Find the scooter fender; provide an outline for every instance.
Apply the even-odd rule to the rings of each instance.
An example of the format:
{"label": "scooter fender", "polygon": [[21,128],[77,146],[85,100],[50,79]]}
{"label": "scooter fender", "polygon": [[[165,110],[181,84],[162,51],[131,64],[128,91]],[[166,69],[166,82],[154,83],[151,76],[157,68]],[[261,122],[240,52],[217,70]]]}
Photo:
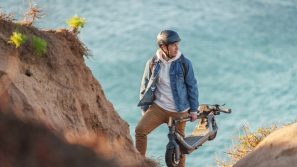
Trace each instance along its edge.
{"label": "scooter fender", "polygon": [[176,142],[175,140],[176,138],[175,134],[170,134],[172,133],[168,134],[169,143],[168,143],[166,147],[167,149],[171,149],[176,147],[180,147],[179,146]]}
{"label": "scooter fender", "polygon": [[169,142],[166,147],[168,149],[175,149],[176,155],[176,157],[175,157],[178,162],[180,159],[180,153],[181,155],[180,151],[179,146],[176,142],[177,141],[172,140],[174,141],[169,141]]}

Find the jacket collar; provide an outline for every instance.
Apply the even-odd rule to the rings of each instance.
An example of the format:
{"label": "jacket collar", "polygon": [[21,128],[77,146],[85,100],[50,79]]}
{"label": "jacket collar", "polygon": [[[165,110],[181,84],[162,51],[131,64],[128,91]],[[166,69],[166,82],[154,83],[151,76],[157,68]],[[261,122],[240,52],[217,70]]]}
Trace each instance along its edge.
{"label": "jacket collar", "polygon": [[163,60],[162,54],[162,50],[158,49],[156,52],[156,53],[158,60],[159,60],[164,63],[170,63],[180,58],[181,57],[181,53],[179,50],[176,56],[174,58],[170,59],[167,61],[164,59]]}

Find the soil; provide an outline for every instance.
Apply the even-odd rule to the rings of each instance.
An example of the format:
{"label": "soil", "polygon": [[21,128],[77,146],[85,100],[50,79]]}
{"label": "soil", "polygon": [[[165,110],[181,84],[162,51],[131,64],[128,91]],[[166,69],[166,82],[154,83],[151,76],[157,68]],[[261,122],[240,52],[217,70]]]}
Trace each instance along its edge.
{"label": "soil", "polygon": [[[43,126],[68,143],[83,145],[95,151],[98,156],[102,157],[106,160],[113,160],[121,164],[121,166],[155,166],[155,163],[142,157],[136,150],[134,146],[130,135],[128,123],[121,119],[115,110],[111,102],[106,99],[104,92],[99,82],[95,79],[90,70],[85,64],[84,57],[87,53],[87,49],[79,40],[77,36],[65,29],[55,30],[40,30],[34,27],[17,24],[7,20],[0,20],[0,112],[8,114],[13,114],[18,120],[28,123],[37,123]],[[44,39],[47,43],[47,53],[41,56],[36,55],[32,46],[31,37],[34,35]],[[18,31],[28,36],[28,41],[19,48],[16,48],[7,42],[13,31]]]}

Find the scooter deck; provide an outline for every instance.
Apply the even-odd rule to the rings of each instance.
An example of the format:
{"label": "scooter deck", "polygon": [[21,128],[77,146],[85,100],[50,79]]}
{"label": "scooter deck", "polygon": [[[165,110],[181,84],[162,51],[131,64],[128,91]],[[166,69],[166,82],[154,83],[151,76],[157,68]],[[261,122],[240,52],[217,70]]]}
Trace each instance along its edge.
{"label": "scooter deck", "polygon": [[190,136],[189,136],[184,139],[186,143],[192,146],[194,146],[194,144],[207,134],[209,131],[205,126],[205,124],[197,124],[197,125]]}
{"label": "scooter deck", "polygon": [[198,141],[203,137],[205,136],[189,136],[185,138],[184,137],[185,142],[191,146],[194,146],[195,142],[196,144],[197,142]]}

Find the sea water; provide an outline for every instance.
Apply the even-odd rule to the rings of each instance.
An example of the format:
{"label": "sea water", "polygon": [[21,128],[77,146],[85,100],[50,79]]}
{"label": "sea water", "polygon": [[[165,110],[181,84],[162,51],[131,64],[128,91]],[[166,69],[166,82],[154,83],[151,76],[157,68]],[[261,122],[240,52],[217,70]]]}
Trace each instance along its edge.
{"label": "sea water", "polygon": [[[87,23],[78,36],[91,51],[93,56],[85,59],[87,64],[96,78],[101,84],[107,97],[113,104],[116,110],[120,115],[130,126],[130,132],[134,141],[134,129],[141,116],[140,111],[136,106],[138,102],[140,82],[146,60],[155,54],[157,48],[156,41],[156,34],[163,29],[172,29],[177,31],[181,37],[180,49],[192,62],[199,86],[199,102],[210,104],[225,104],[232,109],[233,113],[229,115],[221,115],[216,118],[219,129],[216,139],[205,144],[196,151],[187,156],[187,166],[194,167],[198,166],[203,167],[216,166],[216,159],[226,157],[225,153],[232,145],[232,140],[241,133],[241,127],[246,124],[253,130],[259,127],[269,126],[275,123],[280,125],[296,121],[297,95],[297,5],[297,0],[214,0],[210,1],[198,0],[117,0],[82,1],[76,0],[71,1],[53,0],[33,1],[47,14],[44,18],[36,22],[36,26],[42,28],[66,28],[66,20],[76,14],[85,18]],[[168,132],[165,124],[149,134],[147,156],[160,162],[162,166],[166,166],[164,160]],[[1,10],[7,13],[13,12],[19,19],[28,6],[28,2],[24,0],[0,0]],[[190,132],[194,124],[188,123],[186,132]]]}

